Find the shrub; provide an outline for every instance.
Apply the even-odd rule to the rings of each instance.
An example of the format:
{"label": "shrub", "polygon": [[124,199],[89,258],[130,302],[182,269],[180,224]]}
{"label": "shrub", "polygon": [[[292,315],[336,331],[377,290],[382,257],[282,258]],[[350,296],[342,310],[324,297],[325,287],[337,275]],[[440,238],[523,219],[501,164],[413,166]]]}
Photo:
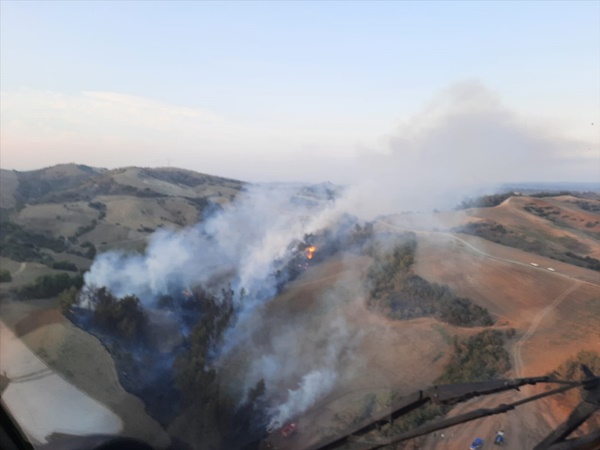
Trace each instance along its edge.
{"label": "shrub", "polygon": [[416,248],[416,239],[414,234],[406,234],[402,242],[398,243],[391,252],[384,253],[376,248],[373,253],[375,261],[368,272],[367,279],[370,286],[370,294],[368,303],[370,307],[381,311],[390,317],[397,319],[408,319],[425,316],[434,316],[445,322],[460,326],[491,325],[493,321],[487,310],[473,303],[467,298],[455,296],[448,287],[429,282],[419,276],[409,274],[414,263]]}
{"label": "shrub", "polygon": [[60,310],[65,315],[69,313],[74,305],[76,305],[79,291],[75,286],[71,286],[71,287],[61,292],[58,297]]}
{"label": "shrub", "polygon": [[51,264],[53,269],[70,271],[77,272],[78,268],[75,264],[67,261],[58,261]]}
{"label": "shrub", "polygon": [[505,333],[497,330],[486,330],[462,341],[455,340],[454,347],[454,353],[442,376],[436,380],[436,384],[464,383],[489,380],[496,378],[510,369],[510,357],[504,346]]}
{"label": "shrub", "polygon": [[94,306],[94,313],[93,318],[97,326],[116,335],[129,340],[134,339],[141,339],[145,337],[147,321],[147,317],[138,298],[133,295],[128,295],[120,299],[116,297],[104,287],[94,290],[90,290],[86,292],[87,297]]}
{"label": "shrub", "polygon": [[0,282],[8,282],[12,281],[12,277],[10,272],[7,270],[3,270],[5,269],[1,270],[0,271]]}
{"label": "shrub", "polygon": [[37,299],[53,297],[72,287],[79,289],[83,286],[83,277],[80,275],[76,275],[72,277],[66,273],[61,273],[53,275],[46,275],[38,277],[33,284],[23,287],[19,292],[20,296],[27,298]]}

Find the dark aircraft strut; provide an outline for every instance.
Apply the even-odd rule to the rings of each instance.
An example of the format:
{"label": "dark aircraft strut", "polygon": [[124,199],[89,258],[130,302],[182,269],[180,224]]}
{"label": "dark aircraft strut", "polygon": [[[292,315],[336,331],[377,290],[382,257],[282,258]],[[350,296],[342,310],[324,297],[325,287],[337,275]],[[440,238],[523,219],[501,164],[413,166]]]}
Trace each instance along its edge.
{"label": "dark aircraft strut", "polygon": [[[392,412],[375,419],[368,419],[356,425],[349,433],[328,442],[309,447],[310,450],[333,450],[347,443],[357,443],[364,444],[363,450],[378,449],[388,445],[394,444],[480,418],[503,413],[513,410],[521,405],[576,388],[583,388],[584,394],[581,401],[566,420],[536,446],[533,450],[592,450],[600,448],[600,430],[594,431],[583,437],[576,439],[565,439],[596,412],[600,410],[600,377],[593,374],[587,366],[581,365],[586,378],[581,381],[567,381],[555,380],[548,376],[488,381],[484,382],[436,386],[426,390],[421,390],[401,399],[393,405]],[[525,385],[534,385],[539,383],[550,383],[563,385],[558,388],[528,397],[512,403],[499,405],[493,408],[478,409],[453,417],[422,425],[411,431],[387,438],[376,440],[360,440],[365,434],[411,412],[430,402],[442,405],[453,405],[477,397],[519,388]]]}

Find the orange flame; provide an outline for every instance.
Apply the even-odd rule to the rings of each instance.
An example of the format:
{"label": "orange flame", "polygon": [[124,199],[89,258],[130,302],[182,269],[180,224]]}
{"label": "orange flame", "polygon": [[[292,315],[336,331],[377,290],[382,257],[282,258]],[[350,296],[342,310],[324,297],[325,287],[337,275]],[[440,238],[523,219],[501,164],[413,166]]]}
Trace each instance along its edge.
{"label": "orange flame", "polygon": [[314,252],[317,250],[315,246],[311,246],[307,248],[306,249],[306,255],[308,259],[312,259]]}

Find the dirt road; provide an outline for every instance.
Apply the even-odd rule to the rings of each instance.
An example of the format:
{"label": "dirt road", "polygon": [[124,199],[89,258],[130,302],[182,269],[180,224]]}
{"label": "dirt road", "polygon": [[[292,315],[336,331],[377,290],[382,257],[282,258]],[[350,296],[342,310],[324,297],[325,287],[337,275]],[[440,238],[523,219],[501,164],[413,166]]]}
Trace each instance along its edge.
{"label": "dirt road", "polygon": [[[530,449],[537,443],[558,424],[560,420],[552,414],[551,408],[540,407],[541,403],[527,404],[507,413],[495,416],[488,417],[450,428],[445,431],[429,436],[425,448],[438,449],[468,449],[470,444],[475,438],[480,437],[487,443],[492,443],[497,430],[504,430],[507,439],[504,448],[513,450]],[[513,366],[515,377],[521,377],[525,376],[523,369],[522,348],[534,334],[544,319],[563,301],[580,286],[580,281],[575,281],[547,306],[538,312],[527,330],[515,344],[512,350]],[[516,392],[508,392],[501,395],[496,395],[474,399],[458,406],[451,412],[450,416],[458,415],[479,408],[491,408],[501,404],[513,402],[536,393],[540,388],[527,386]]]}
{"label": "dirt road", "polygon": [[[485,448],[491,447],[497,431],[504,430],[507,442],[503,448],[514,450],[525,450],[533,447],[564,419],[546,399],[519,407],[508,413],[487,417],[464,424],[427,436],[423,448],[438,450],[468,449],[473,440],[479,437],[483,439]],[[522,353],[528,342],[536,333],[543,323],[559,305],[581,286],[585,284],[596,286],[600,285],[589,280],[583,280],[559,271],[549,271],[544,267],[537,267],[522,259],[513,259],[504,254],[496,254],[485,248],[479,248],[468,238],[452,233],[424,231],[416,233],[426,235],[444,235],[462,244],[465,249],[489,259],[516,266],[527,271],[542,271],[570,282],[553,300],[534,312],[531,322],[525,324],[526,330],[510,350],[513,361],[514,377],[533,375],[526,373]],[[539,392],[539,387],[528,386],[518,391],[512,391],[497,395],[477,398],[455,407],[448,416],[455,416],[478,408],[491,408],[504,403],[511,403]],[[385,222],[378,222],[388,228],[400,231],[405,230]]]}
{"label": "dirt road", "polygon": [[19,275],[21,273],[25,270],[27,266],[27,262],[22,262],[20,265],[19,269],[16,271],[15,271],[13,275]]}
{"label": "dirt road", "polygon": [[522,348],[529,338],[530,339],[546,316],[552,311],[566,298],[579,287],[580,282],[576,281],[572,285],[555,298],[551,304],[541,310],[536,316],[527,330],[518,340],[514,345],[512,350],[513,362],[513,370],[516,377],[521,377],[525,376],[523,371]]}
{"label": "dirt road", "polygon": [[[424,231],[410,230],[417,234],[424,235],[440,235],[447,236],[461,243],[470,250],[480,255],[493,260],[519,266],[529,270],[544,271],[548,270],[544,267],[534,266],[531,263],[504,257],[490,253],[481,249],[474,245],[468,240],[455,233],[439,231]],[[594,286],[600,287],[600,283],[596,283],[592,281],[576,278],[568,274],[557,271],[548,271],[555,276],[564,278],[570,280],[574,280]],[[399,227],[384,221],[379,221],[376,223],[390,229],[401,232],[407,231],[406,228]]]}

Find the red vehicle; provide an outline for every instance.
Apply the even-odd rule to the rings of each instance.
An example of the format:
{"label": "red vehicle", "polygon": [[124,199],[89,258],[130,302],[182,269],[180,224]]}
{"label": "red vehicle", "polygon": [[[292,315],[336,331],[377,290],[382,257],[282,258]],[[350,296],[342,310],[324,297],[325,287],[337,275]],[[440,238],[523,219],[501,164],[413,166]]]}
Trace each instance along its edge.
{"label": "red vehicle", "polygon": [[282,436],[287,437],[288,437],[296,432],[296,427],[297,427],[296,423],[293,422],[288,424],[281,429],[281,432]]}

